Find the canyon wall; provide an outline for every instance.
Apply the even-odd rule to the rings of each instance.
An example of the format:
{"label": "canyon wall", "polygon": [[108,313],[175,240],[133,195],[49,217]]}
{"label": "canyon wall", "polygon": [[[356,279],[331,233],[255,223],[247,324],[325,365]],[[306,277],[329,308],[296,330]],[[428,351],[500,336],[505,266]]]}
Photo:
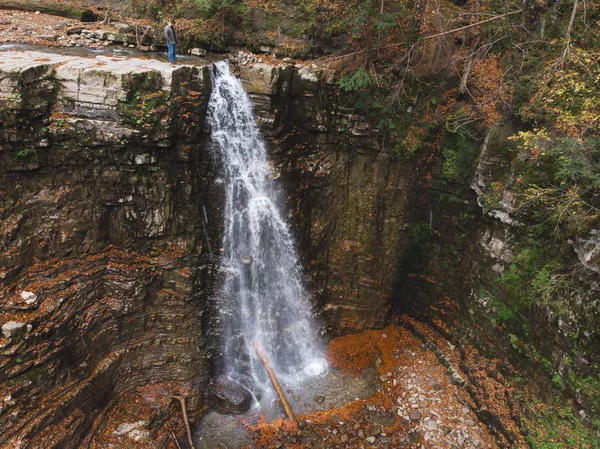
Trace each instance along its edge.
{"label": "canyon wall", "polygon": [[[200,67],[176,67],[147,60],[92,59],[28,52],[4,54],[0,71],[1,97],[0,153],[2,249],[0,259],[2,335],[1,396],[0,434],[2,447],[80,447],[81,439],[89,434],[99,412],[112,401],[145,384],[174,382],[172,395],[182,386],[206,381],[209,370],[204,350],[202,299],[195,294],[196,279],[201,278],[204,243],[200,209],[208,194],[203,180],[211,168],[202,151],[205,106],[210,87],[206,70]],[[204,388],[197,386],[187,397],[197,405]]]}
{"label": "canyon wall", "polygon": [[[156,410],[166,410],[169,394],[185,394],[191,409],[199,410],[219,353],[213,289],[220,245],[222,198],[217,162],[211,153],[204,118],[210,87],[210,66],[172,66],[157,61],[106,57],[86,58],[34,52],[4,53],[0,69],[1,98],[0,155],[2,250],[0,254],[2,338],[0,434],[5,447],[74,447],[99,444],[122,434],[125,439],[141,435],[160,440],[165,421],[164,411],[121,434],[107,411],[147,385],[162,385],[166,400]],[[324,70],[303,66],[257,64],[239,66],[240,75],[255,102],[258,119],[270,149],[276,176],[280,178],[317,312],[332,333],[383,325],[389,317],[398,261],[402,253],[408,167],[379,147],[377,136],[366,119],[352,110]]]}
{"label": "canyon wall", "polygon": [[[200,411],[206,402],[204,396],[219,359],[218,318],[213,290],[218,272],[223,202],[218,160],[213,156],[204,115],[210,90],[210,66],[171,65],[147,59],[87,58],[35,52],[4,53],[0,66],[0,323],[2,327],[0,373],[0,444],[9,447],[89,447],[119,438],[151,443],[167,439],[166,424],[175,426],[170,395],[186,396],[190,410]],[[597,341],[597,235],[593,233],[568,242],[548,242],[573,259],[577,282],[587,293],[557,312],[555,304],[515,304],[510,281],[525,268],[518,255],[529,248],[528,225],[513,207],[520,153],[509,136],[517,132],[509,122],[498,123],[475,148],[469,169],[475,173],[459,183],[444,176],[445,158],[436,153],[424,160],[398,157],[379,133],[373,119],[360,112],[350,94],[340,89],[329,72],[315,64],[298,65],[267,63],[239,55],[230,59],[254,103],[257,120],[269,148],[275,177],[279,179],[316,313],[330,335],[386,325],[394,307],[433,324],[452,343],[475,342],[499,358],[521,359],[524,367],[539,366],[577,400],[583,418],[598,408],[595,375]],[[146,418],[112,417],[112,410],[137,401],[148,405]],[[461,373],[477,383],[474,368],[466,362]]]}

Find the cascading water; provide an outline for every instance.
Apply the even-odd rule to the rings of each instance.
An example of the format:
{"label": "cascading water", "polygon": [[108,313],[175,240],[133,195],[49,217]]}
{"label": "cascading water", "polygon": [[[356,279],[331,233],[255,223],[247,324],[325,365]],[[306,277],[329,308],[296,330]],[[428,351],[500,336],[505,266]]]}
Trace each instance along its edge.
{"label": "cascading water", "polygon": [[223,176],[226,198],[221,265],[223,280],[219,301],[224,374],[251,375],[258,384],[264,386],[268,380],[254,348],[254,339],[258,340],[267,352],[274,370],[286,381],[300,380],[305,377],[320,374],[327,369],[318,340],[311,310],[301,278],[301,272],[295,251],[294,242],[283,214],[265,146],[256,127],[250,101],[240,81],[230,74],[227,62],[217,62],[211,75],[213,84],[207,115],[212,137],[223,165]]}

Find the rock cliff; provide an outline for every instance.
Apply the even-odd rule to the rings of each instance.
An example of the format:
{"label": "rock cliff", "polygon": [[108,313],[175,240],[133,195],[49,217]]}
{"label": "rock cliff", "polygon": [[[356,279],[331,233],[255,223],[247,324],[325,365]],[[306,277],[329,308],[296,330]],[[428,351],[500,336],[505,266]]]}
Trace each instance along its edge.
{"label": "rock cliff", "polygon": [[[0,255],[1,308],[3,329],[1,374],[8,381],[2,384],[1,444],[10,447],[77,447],[143,435],[142,440],[160,440],[166,434],[164,412],[169,402],[146,407],[152,417],[122,433],[107,412],[149,385],[162,385],[167,395],[185,391],[193,409],[199,409],[218,354],[212,282],[220,241],[222,194],[203,119],[210,87],[210,66],[171,65],[148,59],[126,59],[101,56],[89,58],[37,52],[5,52],[0,63],[0,163],[2,251]],[[325,324],[335,332],[384,325],[390,312],[398,261],[404,248],[403,232],[409,166],[392,158],[381,146],[367,119],[354,112],[325,71],[314,67],[255,63],[239,66],[239,73],[255,104],[258,119],[272,153],[272,162],[288,196],[286,201],[306,270],[307,282]]]}
{"label": "rock cliff", "polygon": [[[7,321],[23,323],[26,331],[16,335],[3,333],[1,376],[7,380],[2,386],[2,445],[9,447],[79,447],[82,438],[90,433],[97,412],[145,384],[179,382],[171,390],[209,376],[203,348],[202,302],[194,294],[195,279],[201,277],[201,233],[202,177],[207,176],[208,166],[201,158],[204,100],[210,85],[204,82],[207,72],[200,67],[170,65],[149,60],[74,57],[45,53],[3,53],[0,71],[1,98],[0,151],[2,253],[0,263],[2,325]],[[203,390],[196,388],[189,398],[198,398]],[[95,423],[96,431],[108,425]]]}

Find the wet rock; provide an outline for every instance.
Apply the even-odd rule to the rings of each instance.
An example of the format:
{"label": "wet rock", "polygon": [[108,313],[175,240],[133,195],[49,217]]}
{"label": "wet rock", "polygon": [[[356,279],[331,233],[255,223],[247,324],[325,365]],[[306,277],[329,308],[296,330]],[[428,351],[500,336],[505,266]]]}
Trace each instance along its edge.
{"label": "wet rock", "polygon": [[248,389],[238,382],[225,376],[220,376],[215,380],[212,392],[212,403],[213,407],[218,413],[225,414],[240,414],[245,412],[249,409],[252,402],[252,395]]}
{"label": "wet rock", "polygon": [[241,374],[234,372],[229,375],[229,378],[237,382],[250,392],[257,399],[255,400],[260,400],[262,396],[262,387],[256,383],[253,377],[243,374]]}
{"label": "wet rock", "polygon": [[9,338],[21,336],[26,333],[27,327],[25,323],[14,321],[9,321],[2,326],[2,333],[4,337]]}

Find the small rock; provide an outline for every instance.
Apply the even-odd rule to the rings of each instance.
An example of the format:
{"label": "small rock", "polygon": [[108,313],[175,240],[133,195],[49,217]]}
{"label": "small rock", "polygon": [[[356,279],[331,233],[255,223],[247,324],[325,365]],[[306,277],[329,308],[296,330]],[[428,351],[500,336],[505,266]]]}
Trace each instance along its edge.
{"label": "small rock", "polygon": [[466,384],[465,380],[460,375],[455,368],[451,366],[451,367],[448,368],[448,372],[449,372],[451,376],[451,380],[454,384],[461,385],[461,386]]}
{"label": "small rock", "polygon": [[21,293],[21,297],[25,302],[27,305],[31,305],[35,303],[37,300],[37,295],[31,292],[27,291],[22,291]]}
{"label": "small rock", "polygon": [[58,40],[59,36],[60,35],[55,34],[51,34],[49,35],[40,35],[39,38],[43,40],[46,40],[51,42],[55,42]]}
{"label": "small rock", "polygon": [[428,430],[432,431],[437,430],[437,425],[435,421],[431,420],[430,419],[427,423],[427,426]]}
{"label": "small rock", "polygon": [[344,443],[348,442],[349,438],[348,435],[344,434],[342,434],[340,438],[341,442]]}
{"label": "small rock", "polygon": [[387,382],[388,380],[388,376],[386,375],[383,375],[379,376],[379,377],[382,382]]}
{"label": "small rock", "polygon": [[134,31],[132,27],[130,25],[119,23],[114,23],[113,25],[119,32],[124,33],[129,33]]}
{"label": "small rock", "polygon": [[409,433],[409,438],[412,443],[419,443],[422,441],[423,437],[423,436],[420,431],[419,431],[416,430]]}
{"label": "small rock", "polygon": [[377,366],[379,366],[383,363],[381,359],[382,358],[377,358],[375,362],[376,367]]}
{"label": "small rock", "polygon": [[463,414],[467,414],[469,413],[469,409],[465,407],[464,407],[461,409]]}
{"label": "small rock", "polygon": [[14,321],[9,321],[2,326],[2,333],[4,337],[9,338],[21,336],[26,332],[27,328],[25,323]]}
{"label": "small rock", "polygon": [[438,383],[434,383],[433,386],[434,389],[438,391],[442,390],[442,386]]}
{"label": "small rock", "polygon": [[409,414],[411,420],[416,421],[420,420],[421,418],[421,414],[419,410],[417,409],[413,409],[412,411],[411,409],[410,416]]}
{"label": "small rock", "polygon": [[357,434],[360,439],[361,437],[361,439],[365,437],[365,435],[363,429],[359,429]]}
{"label": "small rock", "polygon": [[84,30],[84,27],[78,26],[74,26],[76,27],[72,27],[66,30],[66,34],[70,36],[70,35],[79,34]]}
{"label": "small rock", "polygon": [[474,426],[475,424],[475,423],[472,419],[469,419],[465,420],[465,423],[470,426]]}
{"label": "small rock", "polygon": [[376,437],[374,436],[370,436],[365,439],[369,444],[373,444],[376,440]]}
{"label": "small rock", "polygon": [[190,54],[195,56],[202,57],[206,56],[207,53],[205,49],[199,48],[193,48],[190,50]]}
{"label": "small rock", "polygon": [[478,449],[479,448],[481,447],[483,443],[479,440],[475,440],[474,442],[473,440],[473,446]]}
{"label": "small rock", "polygon": [[324,402],[325,398],[324,396],[317,396],[315,400],[316,402],[320,404]]}
{"label": "small rock", "polygon": [[218,413],[225,414],[241,414],[248,410],[252,401],[252,396],[249,390],[240,383],[225,376],[219,376],[215,381],[212,391],[212,401],[213,407]]}

